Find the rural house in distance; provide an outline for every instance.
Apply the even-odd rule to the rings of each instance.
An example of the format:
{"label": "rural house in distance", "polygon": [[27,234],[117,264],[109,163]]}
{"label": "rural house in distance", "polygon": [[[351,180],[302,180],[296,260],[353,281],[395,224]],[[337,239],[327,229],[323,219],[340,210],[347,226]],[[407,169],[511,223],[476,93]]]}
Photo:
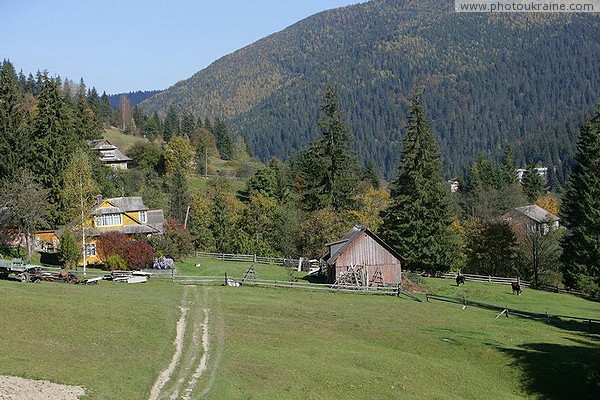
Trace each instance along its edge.
{"label": "rural house in distance", "polygon": [[128,169],[128,162],[134,161],[121,152],[116,146],[112,144],[106,139],[100,139],[98,140],[89,141],[89,144],[92,150],[100,153],[100,161],[106,165],[114,169]]}
{"label": "rural house in distance", "polygon": [[328,264],[328,276],[330,280],[341,283],[350,274],[354,274],[360,270],[362,277],[362,286],[374,286],[393,285],[401,282],[401,262],[402,258],[395,250],[367,228],[354,226],[346,235],[336,242],[327,244],[329,252],[322,258]]}
{"label": "rural house in distance", "polygon": [[518,207],[506,214],[503,219],[510,224],[519,224],[528,231],[534,233],[538,233],[544,235],[549,231],[550,227],[558,228],[560,219],[559,217],[536,205],[530,205],[528,206]]}
{"label": "rural house in distance", "polygon": [[[103,199],[99,197],[97,204],[93,209],[85,222],[86,248],[86,256],[88,263],[95,264],[105,262],[98,253],[96,243],[99,236],[105,233],[114,232],[124,233],[132,238],[137,235],[163,234],[164,216],[163,210],[150,210],[145,206],[141,197],[123,197]],[[62,230],[51,232],[42,232],[36,236],[38,250],[50,252],[58,248],[59,238],[62,234]],[[68,227],[74,228],[76,224],[71,222]],[[80,235],[75,235],[80,239]]]}

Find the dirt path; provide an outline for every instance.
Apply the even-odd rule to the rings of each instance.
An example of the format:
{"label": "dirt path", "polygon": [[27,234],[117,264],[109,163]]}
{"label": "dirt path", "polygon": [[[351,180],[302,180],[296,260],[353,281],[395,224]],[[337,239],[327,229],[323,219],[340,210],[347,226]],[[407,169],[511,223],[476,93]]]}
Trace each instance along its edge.
{"label": "dirt path", "polygon": [[[187,286],[184,291],[181,307],[181,316],[177,324],[175,343],[175,353],[168,367],[160,374],[151,391],[150,400],[166,399],[167,398],[172,400],[181,399],[187,400],[204,396],[211,389],[215,379],[215,372],[219,365],[223,351],[223,322],[220,297],[218,291],[211,292],[211,288],[202,288]],[[201,395],[196,394],[200,387],[199,383],[205,383]],[[213,349],[213,336],[216,341]],[[209,377],[204,379],[208,371]],[[208,306],[213,302],[212,309]],[[211,301],[212,296],[216,297]]]}
{"label": "dirt path", "polygon": [[32,399],[41,400],[75,400],[85,395],[85,391],[82,387],[57,384],[49,381],[24,379],[19,377],[5,376],[0,375],[0,400],[28,400]]}
{"label": "dirt path", "polygon": [[[149,399],[154,400],[158,399],[165,384],[170,380],[172,375],[183,352],[184,335],[189,308],[180,307],[181,314],[176,326],[175,348],[175,352],[170,363],[165,370],[163,370],[153,385]],[[188,294],[188,288],[186,287],[183,294],[182,304],[184,304]]]}
{"label": "dirt path", "polygon": [[203,390],[198,397],[202,397],[209,393],[213,386],[216,378],[216,373],[219,368],[224,351],[225,338],[224,319],[222,310],[220,293],[216,291],[215,295],[213,324],[214,327],[213,332],[213,351],[214,355],[209,366],[209,378]]}
{"label": "dirt path", "polygon": [[189,400],[192,393],[200,377],[207,368],[208,357],[209,351],[209,334],[208,330],[209,314],[209,309],[205,307],[204,311],[205,317],[202,327],[203,332],[202,339],[202,343],[203,353],[199,364],[196,370],[193,375],[192,375],[185,392],[183,396],[183,400]]}

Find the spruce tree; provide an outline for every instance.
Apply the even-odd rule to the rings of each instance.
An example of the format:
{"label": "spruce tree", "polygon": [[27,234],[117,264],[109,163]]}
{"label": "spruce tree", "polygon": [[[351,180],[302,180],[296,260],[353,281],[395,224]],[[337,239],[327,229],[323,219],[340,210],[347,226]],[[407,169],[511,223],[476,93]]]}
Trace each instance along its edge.
{"label": "spruce tree", "polygon": [[216,140],[217,147],[221,158],[224,160],[232,160],[234,151],[233,141],[231,137],[228,129],[225,123],[221,120],[217,118],[215,121],[213,130],[212,132]]}
{"label": "spruce tree", "polygon": [[[82,144],[76,139],[70,114],[63,100],[60,89],[60,82],[56,79],[52,79],[44,72],[42,79],[38,101],[38,111],[33,124],[32,137],[32,144],[35,149],[30,155],[30,161],[31,171],[36,175],[36,180],[49,190],[49,202],[56,206],[60,205],[60,194],[63,184],[63,172],[68,164],[75,149]],[[54,223],[59,223],[62,218],[60,211],[57,207],[50,220]]]}
{"label": "spruce tree", "polygon": [[322,135],[320,139],[312,145],[310,149],[302,155],[301,168],[306,185],[303,194],[303,205],[307,210],[312,211],[329,207],[336,211],[349,210],[355,206],[357,181],[360,173],[356,156],[351,148],[353,136],[343,114],[340,109],[337,97],[333,89],[329,87],[325,94],[321,108],[321,116],[318,127]]}
{"label": "spruce tree", "polygon": [[540,175],[535,167],[532,163],[528,168],[526,173],[522,180],[523,191],[528,201],[532,204],[536,202],[538,198],[544,194],[545,188],[545,183],[544,178]]}
{"label": "spruce tree", "polygon": [[598,172],[600,168],[600,109],[594,119],[585,121],[580,131],[575,160],[575,164],[569,178],[561,210],[562,223],[569,229],[569,233],[564,237],[562,244],[564,252],[561,259],[562,263],[563,283],[570,288],[582,289],[591,294],[600,294],[600,176]]}
{"label": "spruce tree", "polygon": [[17,76],[13,67],[9,61],[4,61],[0,74],[0,179],[4,177],[13,176],[18,169],[25,166],[25,156],[29,142],[25,135],[27,128],[28,119],[24,107],[22,94],[19,88]]}
{"label": "spruce tree", "polygon": [[375,189],[379,189],[381,186],[380,178],[379,177],[376,169],[375,164],[371,158],[367,164],[367,166],[364,175],[364,179]]}
{"label": "spruce tree", "polygon": [[177,168],[171,179],[170,197],[169,201],[170,211],[170,217],[178,221],[183,225],[185,222],[187,211],[191,201],[188,187],[187,178],[183,168]]}
{"label": "spruce tree", "polygon": [[432,273],[449,270],[456,258],[455,254],[457,250],[455,235],[450,230],[451,219],[449,213],[448,195],[442,177],[441,156],[425,115],[425,110],[419,94],[415,94],[412,103],[400,158],[398,176],[393,183],[392,202],[389,208],[383,212],[383,225],[380,231],[385,240],[399,251],[405,260],[404,268]]}

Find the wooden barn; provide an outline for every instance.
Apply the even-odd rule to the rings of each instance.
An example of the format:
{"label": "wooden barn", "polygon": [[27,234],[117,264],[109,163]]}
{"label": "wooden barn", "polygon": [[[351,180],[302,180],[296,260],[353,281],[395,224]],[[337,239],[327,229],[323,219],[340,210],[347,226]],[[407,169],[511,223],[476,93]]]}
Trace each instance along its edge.
{"label": "wooden barn", "polygon": [[328,274],[330,281],[345,285],[374,286],[395,285],[401,282],[401,262],[402,258],[395,250],[367,228],[356,226],[338,241],[328,244],[328,253],[322,258],[328,264]]}

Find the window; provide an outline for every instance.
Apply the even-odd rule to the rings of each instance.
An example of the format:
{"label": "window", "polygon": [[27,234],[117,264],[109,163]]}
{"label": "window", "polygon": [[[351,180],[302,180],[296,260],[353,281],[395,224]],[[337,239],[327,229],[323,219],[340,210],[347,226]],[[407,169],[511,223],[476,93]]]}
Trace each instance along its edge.
{"label": "window", "polygon": [[122,215],[120,214],[104,214],[106,215],[102,215],[95,218],[95,226],[98,227],[121,226],[122,224]]}
{"label": "window", "polygon": [[147,222],[146,217],[146,211],[139,211],[139,220],[140,222],[145,223]]}
{"label": "window", "polygon": [[95,257],[96,255],[96,243],[86,243],[85,249],[85,253],[86,257],[91,257],[89,256]]}

